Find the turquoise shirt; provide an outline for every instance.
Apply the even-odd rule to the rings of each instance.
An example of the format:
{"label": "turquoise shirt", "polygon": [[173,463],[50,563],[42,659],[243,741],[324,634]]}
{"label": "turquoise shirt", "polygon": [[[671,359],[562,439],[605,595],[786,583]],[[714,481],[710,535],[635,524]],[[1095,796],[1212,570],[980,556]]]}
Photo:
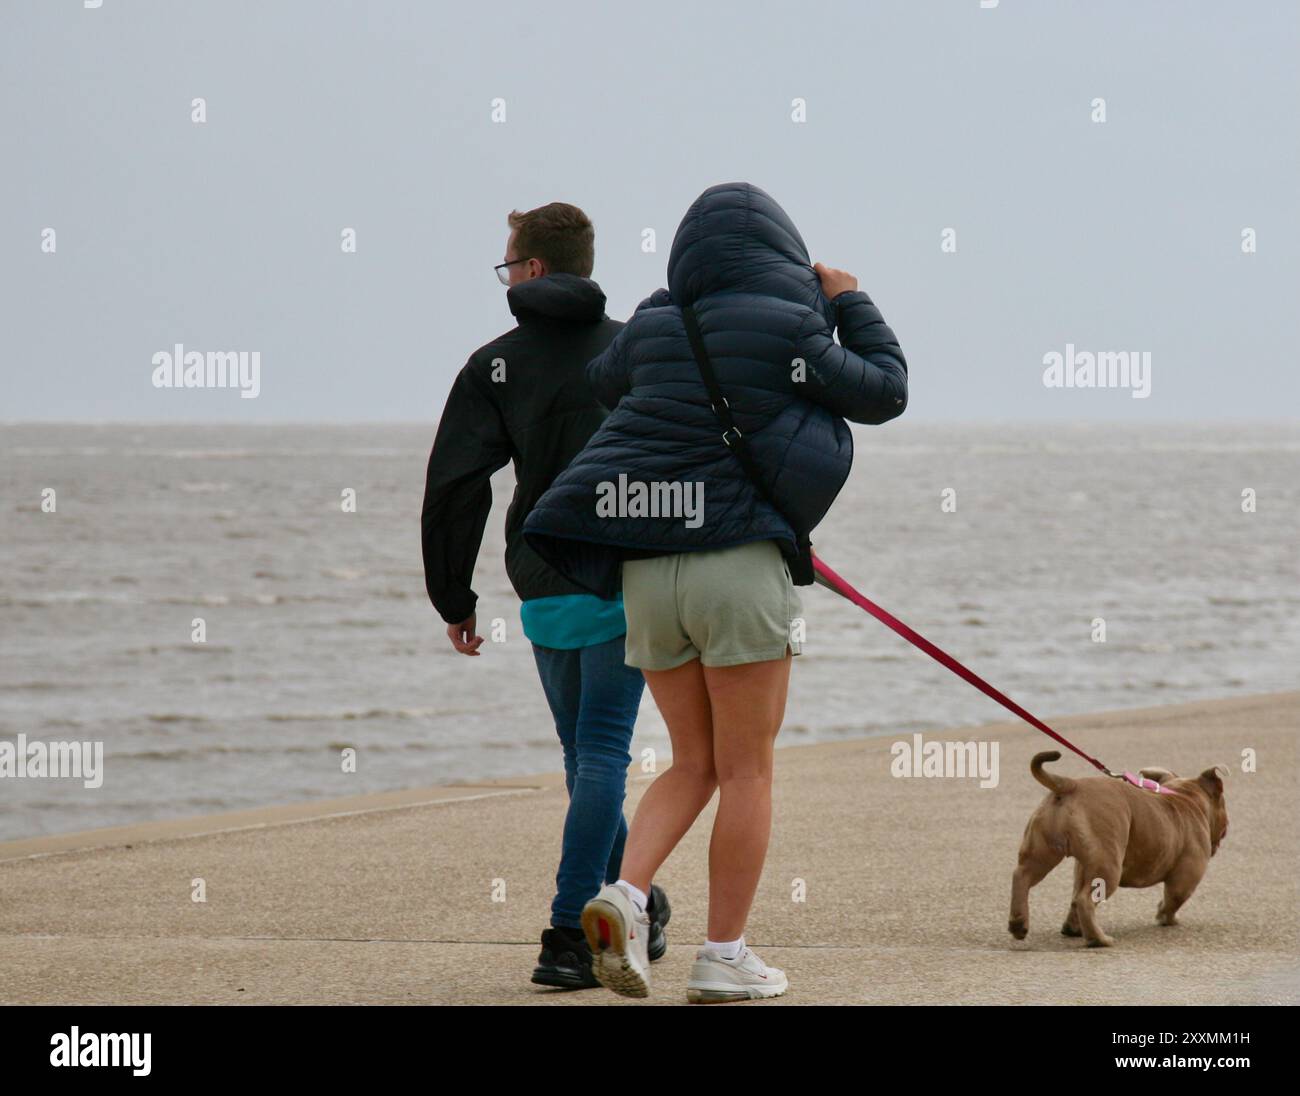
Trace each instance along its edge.
{"label": "turquoise shirt", "polygon": [[626,633],[626,627],[621,591],[614,600],[604,600],[592,594],[559,595],[522,601],[520,612],[524,635],[532,642],[541,646],[559,649],[573,649],[604,643]]}

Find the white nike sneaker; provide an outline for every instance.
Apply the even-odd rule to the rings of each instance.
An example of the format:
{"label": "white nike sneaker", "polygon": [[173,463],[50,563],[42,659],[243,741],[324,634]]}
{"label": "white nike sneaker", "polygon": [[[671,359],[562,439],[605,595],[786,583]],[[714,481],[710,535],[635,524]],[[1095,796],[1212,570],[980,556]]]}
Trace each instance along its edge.
{"label": "white nike sneaker", "polygon": [[789,986],[783,970],[767,966],[747,945],[736,959],[728,960],[715,955],[705,949],[700,950],[692,967],[687,987],[688,1002],[705,1003],[774,997],[784,994]]}
{"label": "white nike sneaker", "polygon": [[644,998],[648,996],[650,983],[648,949],[650,933],[650,919],[644,911],[639,912],[626,889],[609,882],[585,906],[581,915],[581,924],[592,954],[592,973],[602,985],[623,996]]}

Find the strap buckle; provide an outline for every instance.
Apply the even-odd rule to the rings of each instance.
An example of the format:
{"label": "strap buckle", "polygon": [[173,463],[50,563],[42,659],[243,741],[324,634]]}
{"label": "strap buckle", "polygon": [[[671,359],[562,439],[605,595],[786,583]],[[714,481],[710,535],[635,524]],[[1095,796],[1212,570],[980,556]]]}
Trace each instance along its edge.
{"label": "strap buckle", "polygon": [[[721,404],[723,408],[729,409],[729,402],[724,395],[721,398]],[[711,401],[710,406],[711,410],[716,414],[719,414],[718,404]]]}
{"label": "strap buckle", "polygon": [[[733,440],[739,440],[744,437],[739,428],[733,425],[723,432],[722,437],[723,443],[729,447],[733,446]],[[735,438],[728,437],[734,433]]]}

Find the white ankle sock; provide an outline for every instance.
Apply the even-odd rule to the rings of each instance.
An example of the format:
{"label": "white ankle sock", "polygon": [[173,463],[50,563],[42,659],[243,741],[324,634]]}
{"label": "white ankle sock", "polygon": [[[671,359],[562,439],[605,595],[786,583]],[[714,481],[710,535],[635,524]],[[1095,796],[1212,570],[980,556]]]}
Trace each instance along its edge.
{"label": "white ankle sock", "polygon": [[713,955],[728,960],[733,960],[739,957],[744,947],[744,939],[743,935],[738,940],[727,942],[718,942],[706,939],[704,948]]}
{"label": "white ankle sock", "polygon": [[646,894],[638,888],[629,882],[623,879],[619,879],[615,885],[621,886],[627,891],[640,912],[644,913],[648,903],[648,899]]}

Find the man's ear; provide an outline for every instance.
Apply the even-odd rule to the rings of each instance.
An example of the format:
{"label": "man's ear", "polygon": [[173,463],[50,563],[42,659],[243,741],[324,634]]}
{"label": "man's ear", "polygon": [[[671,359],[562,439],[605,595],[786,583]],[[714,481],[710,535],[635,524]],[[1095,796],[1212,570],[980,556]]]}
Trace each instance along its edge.
{"label": "man's ear", "polygon": [[1223,784],[1220,773],[1226,776],[1229,771],[1226,766],[1220,764],[1203,771],[1198,778],[1199,783],[1203,786],[1213,799],[1219,799],[1223,794]]}
{"label": "man's ear", "polygon": [[1144,768],[1139,770],[1140,775],[1147,778],[1155,780],[1160,783],[1164,784],[1173,779],[1177,778],[1175,773],[1167,769],[1159,767]]}

